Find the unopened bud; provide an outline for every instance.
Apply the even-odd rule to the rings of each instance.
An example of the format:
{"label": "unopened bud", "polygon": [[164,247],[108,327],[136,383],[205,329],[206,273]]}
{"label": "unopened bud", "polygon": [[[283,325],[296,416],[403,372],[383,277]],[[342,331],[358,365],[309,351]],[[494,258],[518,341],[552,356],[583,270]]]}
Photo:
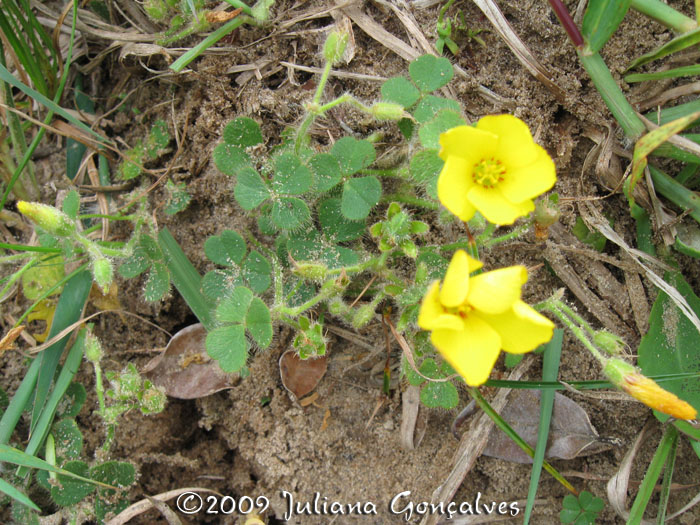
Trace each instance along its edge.
{"label": "unopened bud", "polygon": [[332,64],[339,62],[342,58],[348,42],[348,36],[346,33],[342,33],[338,31],[331,31],[329,34],[324,44],[323,54],[325,59]]}
{"label": "unopened bud", "polygon": [[156,385],[150,385],[143,393],[140,400],[140,409],[143,414],[153,414],[162,412],[165,407],[166,401],[166,395],[163,389],[155,386]]}
{"label": "unopened bud", "polygon": [[363,327],[373,319],[375,315],[376,305],[372,303],[369,303],[359,308],[355,313],[352,318],[352,324],[354,328],[359,329]]}
{"label": "unopened bud", "polygon": [[376,102],[371,108],[371,114],[378,120],[385,120],[398,121],[406,116],[403,106],[395,103],[387,102]]}
{"label": "unopened bud", "polygon": [[89,361],[93,363],[99,363],[103,354],[101,344],[98,338],[89,332],[85,340],[85,358]]}
{"label": "unopened bud", "polygon": [[70,219],[65,213],[51,206],[34,202],[19,201],[16,206],[20,212],[49,233],[62,237],[66,237],[75,232],[75,222]]}
{"label": "unopened bud", "polygon": [[166,3],[162,0],[145,0],[143,7],[147,15],[153,20],[159,22],[163,21],[168,13],[169,9]]}
{"label": "unopened bud", "polygon": [[608,354],[614,356],[619,356],[623,351],[625,347],[625,344],[623,339],[615,334],[604,330],[601,330],[594,333],[593,338],[593,343]]}
{"label": "unopened bud", "polygon": [[104,257],[93,259],[92,267],[94,279],[97,284],[105,296],[108,292],[113,279],[113,266],[110,260]]}
{"label": "unopened bud", "polygon": [[319,263],[316,263],[303,261],[297,263],[293,269],[293,273],[298,276],[308,280],[319,282],[323,281],[327,278],[328,270],[327,266]]}

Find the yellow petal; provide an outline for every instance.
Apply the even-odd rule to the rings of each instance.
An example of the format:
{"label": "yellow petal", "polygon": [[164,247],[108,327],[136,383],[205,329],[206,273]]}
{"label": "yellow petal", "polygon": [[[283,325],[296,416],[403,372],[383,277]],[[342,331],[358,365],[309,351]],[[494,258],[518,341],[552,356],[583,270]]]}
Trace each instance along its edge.
{"label": "yellow petal", "polygon": [[477,317],[469,315],[465,320],[465,327],[463,331],[449,330],[436,330],[432,332],[431,341],[457,373],[459,373],[470,386],[477,386],[483,384],[488,378],[500,352],[500,337],[490,326]]}
{"label": "yellow petal", "polygon": [[511,309],[514,303],[520,299],[522,286],[527,280],[527,272],[524,266],[513,266],[480,274],[473,277],[469,285],[469,291],[466,302],[477,310],[490,314],[499,314]]}
{"label": "yellow petal", "polygon": [[453,256],[447,270],[443,284],[440,291],[439,300],[444,307],[455,307],[464,304],[469,290],[469,282],[470,264],[468,255],[462,250],[457,250]]}
{"label": "yellow petal", "polygon": [[553,334],[554,324],[548,319],[537,312],[523,301],[518,300],[514,303],[513,308],[500,314],[489,314],[473,311],[471,317],[476,315],[490,325],[500,336],[503,350],[512,353],[518,354],[532,351],[542,344],[549,341]]}
{"label": "yellow petal", "polygon": [[447,313],[440,302],[440,281],[435,281],[431,286],[424,298],[419,311],[418,322],[419,327],[425,330],[443,329],[454,330],[462,330],[464,326],[462,319],[458,316]]}
{"label": "yellow petal", "polygon": [[553,187],[556,181],[556,172],[554,163],[546,151],[542,147],[535,145],[539,153],[534,162],[516,169],[509,169],[503,181],[498,184],[498,189],[502,191],[503,195],[512,202],[521,202],[532,198],[544,193]]}
{"label": "yellow petal", "polygon": [[623,390],[632,396],[651,408],[672,416],[681,420],[691,420],[697,418],[697,410],[692,406],[679,398],[674,394],[661,388],[655,381],[639,373],[633,373],[625,376],[622,385]]}
{"label": "yellow petal", "polygon": [[449,156],[446,161],[440,174],[438,179],[437,188],[438,197],[441,203],[450,211],[456,215],[462,220],[467,221],[473,217],[475,209],[467,199],[467,193],[475,185],[471,176],[473,165],[461,157],[455,156]]}
{"label": "yellow petal", "polygon": [[498,138],[495,134],[469,126],[457,126],[441,134],[439,140],[441,147],[439,155],[443,160],[447,160],[451,156],[456,156],[468,161],[470,165],[473,165],[483,158],[495,155],[498,142]]}
{"label": "yellow petal", "polygon": [[512,224],[516,219],[529,213],[534,210],[534,203],[530,200],[517,203],[508,200],[500,191],[498,187],[490,188],[485,188],[475,184],[469,191],[467,197],[470,203],[490,222],[495,224],[504,225]]}
{"label": "yellow petal", "polygon": [[495,115],[482,117],[477,124],[477,129],[488,131],[498,136],[498,144],[494,157],[498,159],[508,168],[516,168],[533,163],[537,156],[537,151],[528,127],[523,121],[511,115],[505,114],[503,115]]}

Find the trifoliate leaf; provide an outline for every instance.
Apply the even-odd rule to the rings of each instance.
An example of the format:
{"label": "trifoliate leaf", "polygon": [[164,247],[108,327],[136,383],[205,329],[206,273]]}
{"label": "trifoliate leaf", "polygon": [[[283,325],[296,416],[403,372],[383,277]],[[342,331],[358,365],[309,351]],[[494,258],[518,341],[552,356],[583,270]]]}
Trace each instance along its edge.
{"label": "trifoliate leaf", "polygon": [[154,160],[159,157],[159,152],[167,147],[171,138],[169,133],[167,124],[163,119],[159,119],[154,122],[145,145],[145,151],[150,160]]}
{"label": "trifoliate leaf", "polygon": [[419,124],[424,124],[431,120],[442,110],[447,109],[459,114],[461,109],[459,103],[454,100],[431,95],[427,95],[419,102],[413,113],[414,117]]}
{"label": "trifoliate leaf", "polygon": [[80,197],[77,191],[71,189],[66,196],[63,202],[62,207],[63,212],[67,215],[72,219],[76,219],[79,212],[80,202]]}
{"label": "trifoliate leaf", "polygon": [[[58,479],[59,484],[52,486],[51,491],[51,499],[58,505],[65,507],[77,504],[96,489],[96,485],[86,482],[80,481],[70,477],[59,474]],[[89,469],[87,464],[83,461],[73,460],[64,464],[62,468],[73,473],[83,477],[89,478]]]}
{"label": "trifoliate leaf", "polygon": [[268,308],[262,300],[257,297],[254,297],[248,310],[245,322],[246,327],[254,341],[262,348],[266,348],[271,344],[273,333],[270,312]]}
{"label": "trifoliate leaf", "polygon": [[376,177],[371,176],[350,179],[344,184],[341,202],[341,210],[343,215],[350,220],[360,220],[365,218],[374,206],[378,203],[381,196],[382,188],[380,183]]}
{"label": "trifoliate leaf", "polygon": [[436,57],[432,55],[424,55],[409,64],[409,73],[413,81],[420,91],[424,93],[428,93],[436,90],[448,84],[453,76],[453,69],[449,60],[443,57]]}
{"label": "trifoliate leaf", "polygon": [[215,147],[213,152],[212,157],[217,168],[223,173],[231,176],[235,175],[241,170],[247,167],[252,168],[252,162],[249,156],[241,147],[234,145],[225,143],[221,143]]}
{"label": "trifoliate leaf", "polygon": [[253,292],[245,287],[241,286],[234,289],[230,296],[225,297],[216,308],[216,318],[217,322],[224,324],[238,323],[243,323],[246,317],[246,314],[254,296]]}
{"label": "trifoliate leaf", "polygon": [[252,250],[241,266],[241,275],[249,284],[253,291],[260,293],[264,292],[271,285],[271,273],[272,269],[270,264],[266,258],[256,250]]}
{"label": "trifoliate leaf", "polygon": [[340,170],[343,175],[349,176],[371,165],[374,161],[376,157],[374,146],[369,142],[365,140],[358,140],[352,137],[346,136],[338,140],[333,146],[331,150],[332,155],[338,160],[340,166]]}
{"label": "trifoliate leaf", "polygon": [[312,175],[309,168],[303,165],[299,157],[291,153],[284,153],[274,158],[274,168],[275,174],[272,181],[272,186],[275,191],[280,194],[296,195],[304,193],[311,187],[312,179]]}
{"label": "trifoliate leaf", "polygon": [[62,460],[76,459],[80,457],[83,445],[83,436],[77,425],[75,419],[71,418],[64,418],[57,422],[52,426],[51,433],[54,435],[56,456]]}
{"label": "trifoliate leaf", "polygon": [[258,173],[254,168],[248,167],[240,171],[237,176],[237,183],[234,190],[234,195],[240,206],[246,210],[251,210],[255,208],[263,202],[269,197],[269,191],[267,186]]}
{"label": "trifoliate leaf", "polygon": [[121,180],[129,180],[137,177],[141,174],[144,154],[144,147],[140,140],[134,147],[125,152],[122,162],[117,171],[117,178]]}
{"label": "trifoliate leaf", "polygon": [[[102,464],[96,465],[90,469],[90,475],[92,479],[118,487],[127,487],[133,484],[135,479],[135,467],[129,462],[108,461]],[[117,497],[116,491],[110,489],[98,488],[98,496],[96,499],[94,507],[97,521],[101,523],[105,521],[105,517],[109,514],[116,515],[123,511],[129,504],[128,491],[123,491],[121,497]]]}
{"label": "trifoliate leaf", "polygon": [[119,266],[118,271],[121,276],[127,279],[133,278],[141,274],[150,266],[150,262],[144,250],[138,245],[134,250],[132,256]]}
{"label": "trifoliate leaf", "polygon": [[422,146],[427,149],[440,149],[439,139],[440,134],[454,127],[465,125],[466,123],[459,113],[451,110],[440,110],[434,118],[420,127],[418,133]]}
{"label": "trifoliate leaf", "polygon": [[154,302],[159,300],[169,291],[170,285],[170,275],[167,267],[163,264],[158,262],[154,262],[149,273],[149,275],[144,288],[144,298],[149,302]]}
{"label": "trifoliate leaf", "polygon": [[345,218],[341,212],[341,198],[333,198],[322,201],[318,208],[319,221],[322,229],[326,237],[335,242],[344,242],[353,240],[362,236],[365,230],[365,221],[351,221]]}
{"label": "trifoliate leaf", "polygon": [[173,215],[178,213],[186,208],[191,200],[191,195],[185,190],[186,186],[184,182],[178,183],[176,184],[169,179],[166,184],[167,199],[164,210],[167,215]]}
{"label": "trifoliate leaf", "polygon": [[244,148],[256,145],[262,142],[263,139],[260,127],[253,119],[246,117],[238,117],[227,124],[223,132],[223,138],[225,143],[230,144]]}
{"label": "trifoliate leaf", "polygon": [[459,402],[459,396],[456,388],[452,382],[427,382],[421,390],[420,397],[421,403],[430,408],[441,408],[449,410],[456,407]]}
{"label": "trifoliate leaf", "polygon": [[273,205],[271,214],[271,218],[274,224],[283,230],[294,230],[299,228],[308,222],[311,217],[309,209],[304,201],[295,197],[283,197],[276,200]]}
{"label": "trifoliate leaf", "polygon": [[163,259],[163,255],[161,250],[158,244],[150,235],[142,234],[139,238],[138,245],[143,251],[147,258],[152,261],[159,261]]}
{"label": "trifoliate leaf", "polygon": [[319,153],[310,159],[309,164],[314,176],[313,186],[312,189],[317,192],[321,193],[329,190],[339,183],[341,179],[341,173],[339,161],[335,156],[328,153]]}
{"label": "trifoliate leaf", "polygon": [[210,237],[204,242],[204,250],[206,255],[211,261],[223,266],[231,266],[240,264],[246,252],[246,245],[244,240],[241,235],[234,231],[230,230],[224,230],[221,234]]}
{"label": "trifoliate leaf", "polygon": [[401,105],[405,108],[411,107],[420,97],[420,91],[409,81],[402,77],[394,77],[387,80],[381,87],[381,94],[383,99],[389,101],[397,103]]}
{"label": "trifoliate leaf", "polygon": [[245,336],[245,327],[241,324],[235,324],[217,328],[207,334],[205,345],[209,356],[218,362],[222,370],[227,373],[239,371],[245,364],[248,354],[248,343]]}

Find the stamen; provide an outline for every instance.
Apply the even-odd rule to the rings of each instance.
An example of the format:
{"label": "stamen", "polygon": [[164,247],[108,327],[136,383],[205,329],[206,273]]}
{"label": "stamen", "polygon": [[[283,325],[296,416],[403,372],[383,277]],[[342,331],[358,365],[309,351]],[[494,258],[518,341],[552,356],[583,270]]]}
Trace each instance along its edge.
{"label": "stamen", "polygon": [[495,159],[492,157],[487,159],[482,160],[475,165],[472,173],[473,181],[485,188],[491,188],[500,182],[502,182],[506,173],[506,169],[500,160]]}

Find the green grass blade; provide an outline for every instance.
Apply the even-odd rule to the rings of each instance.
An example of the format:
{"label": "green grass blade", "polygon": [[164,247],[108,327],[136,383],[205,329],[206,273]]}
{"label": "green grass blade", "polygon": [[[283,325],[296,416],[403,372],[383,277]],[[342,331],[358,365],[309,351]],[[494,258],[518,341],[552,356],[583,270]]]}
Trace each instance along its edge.
{"label": "green grass blade", "polygon": [[[512,428],[490,405],[476,388],[471,387],[469,390],[470,394],[477,404],[492,420],[496,426],[500,429],[524,451],[533,458],[535,450],[516,433]],[[578,494],[576,490],[552,465],[545,461],[543,461],[542,467],[548,472],[560,483],[568,490],[574,494]]]}
{"label": "green grass blade", "polygon": [[650,463],[632,506],[628,520],[626,525],[639,525],[642,521],[644,512],[652,495],[654,488],[668,457],[674,447],[675,448],[678,437],[678,431],[674,426],[670,425],[665,427],[665,432]]}
{"label": "green grass blade", "polygon": [[5,494],[11,498],[28,507],[38,512],[41,512],[41,509],[37,506],[23,493],[18,489],[9,483],[4,480],[5,479],[0,478],[0,492]]}
{"label": "green grass blade", "polygon": [[639,57],[630,63],[626,69],[627,71],[634,68],[664,57],[668,55],[679,51],[700,43],[700,28],[697,28],[676,37],[667,43]]}
{"label": "green grass blade", "polygon": [[691,191],[671,177],[650,164],[648,167],[653,181],[655,190],[678,206],[683,210],[690,210],[690,214],[694,219],[700,223],[700,197],[696,193]]}
{"label": "green grass blade", "polygon": [[685,66],[657,72],[649,73],[639,73],[627,75],[623,78],[626,82],[631,83],[653,80],[657,80],[669,78],[675,78],[700,74],[700,65],[693,65],[691,66]]}
{"label": "green grass blade", "polygon": [[593,0],[589,2],[582,24],[582,33],[587,45],[587,51],[590,53],[596,53],[601,50],[608,40],[616,30],[630,7],[631,0]]}
{"label": "green grass blade", "polygon": [[37,457],[26,454],[22,451],[4,444],[0,444],[0,462],[10,463],[18,466],[44,470],[69,477],[78,480],[111,489],[117,488],[104,483],[80,476],[69,471],[57,467]]}
{"label": "green grass blade", "polygon": [[660,0],[632,0],[631,7],[635,10],[675,31],[679,33],[684,33],[697,27],[696,21],[680,13]]}
{"label": "green grass blade", "polygon": [[[32,432],[30,440],[24,452],[30,455],[35,455],[43,443],[53,421],[57,407],[64,395],[73,378],[77,372],[81,362],[83,354],[86,329],[82,329],[71,348],[67,356],[51,393]],[[26,475],[26,468],[21,468],[16,475],[21,476]]]}
{"label": "green grass blade", "polygon": [[158,235],[159,244],[162,250],[174,285],[185,300],[195,315],[208,331],[215,327],[213,315],[215,305],[202,294],[200,285],[201,277],[182,250],[177,242],[165,227]]}
{"label": "green grass blade", "polygon": [[657,516],[657,525],[664,525],[666,520],[666,516],[670,495],[671,484],[677,455],[677,445],[678,441],[674,439],[669,455],[664,472],[664,476],[661,489],[659,505],[659,510]]}
{"label": "green grass blade", "polygon": [[[523,523],[528,524],[533,510],[548,441],[551,420],[554,403],[555,390],[548,389],[540,391],[540,421],[538,429],[538,436],[531,473],[530,482]],[[554,381],[558,377],[563,338],[563,329],[556,329],[550,342],[546,344],[544,352],[542,380],[547,381]]]}
{"label": "green grass blade", "polygon": [[[654,123],[660,126],[698,111],[700,111],[700,100],[696,100],[694,101],[663,109],[659,112],[653,110],[644,116]],[[698,123],[693,123],[690,127],[694,126]]]}

